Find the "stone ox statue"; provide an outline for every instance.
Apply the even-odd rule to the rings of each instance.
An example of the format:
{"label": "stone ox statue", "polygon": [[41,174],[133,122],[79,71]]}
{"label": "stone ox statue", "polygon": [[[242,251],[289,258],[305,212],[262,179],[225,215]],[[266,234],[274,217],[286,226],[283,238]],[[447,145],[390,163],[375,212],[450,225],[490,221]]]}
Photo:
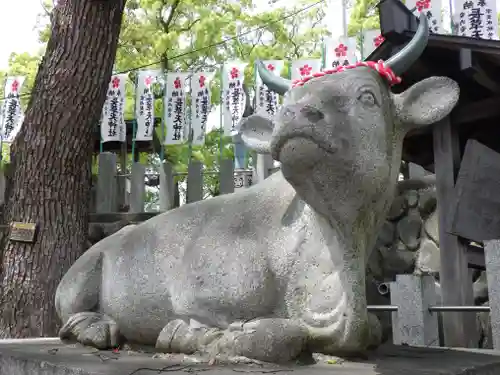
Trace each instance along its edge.
{"label": "stone ox statue", "polygon": [[242,137],[247,146],[261,153],[268,152],[281,163],[281,170],[262,182],[243,191],[187,205],[161,214],[139,225],[126,227],[94,245],[76,261],[60,282],[55,299],[57,311],[64,324],[59,337],[102,348],[117,346],[123,340],[157,347],[163,351],[184,353],[205,352],[211,355],[243,356],[259,360],[278,362],[295,358],[303,351],[337,355],[356,354],[381,342],[380,325],[376,317],[367,313],[365,293],[365,263],[392,201],[400,167],[403,137],[410,129],[431,124],[448,115],[458,101],[459,89],[455,82],[445,77],[427,78],[397,96],[390,93],[390,86],[420,55],[426,46],[428,37],[427,18],[421,15],[419,29],[407,46],[386,62],[363,62],[351,67],[325,72],[293,84],[271,73],[260,63],[258,68],[264,83],[273,91],[286,95],[280,114],[271,120],[257,112],[241,124]]}

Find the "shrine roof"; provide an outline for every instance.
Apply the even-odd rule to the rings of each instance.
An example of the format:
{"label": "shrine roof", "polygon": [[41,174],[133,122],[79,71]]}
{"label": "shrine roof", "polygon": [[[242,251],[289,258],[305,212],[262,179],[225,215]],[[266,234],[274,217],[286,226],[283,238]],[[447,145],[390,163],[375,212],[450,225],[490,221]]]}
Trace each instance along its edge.
{"label": "shrine roof", "polygon": [[[451,115],[452,125],[458,127],[462,152],[468,138],[473,138],[500,153],[500,81],[499,77],[500,67],[500,41],[479,39],[452,35],[430,34],[428,46],[420,57],[402,77],[403,82],[393,88],[393,92],[402,92],[415,83],[431,76],[446,76],[452,78],[459,84],[461,91],[459,102]],[[398,0],[383,0],[379,5],[381,32],[386,40],[366,58],[371,61],[386,60],[404,46],[414,35],[418,25],[416,17]],[[433,171],[432,127],[430,126],[407,135],[403,148],[403,159],[421,165]]]}

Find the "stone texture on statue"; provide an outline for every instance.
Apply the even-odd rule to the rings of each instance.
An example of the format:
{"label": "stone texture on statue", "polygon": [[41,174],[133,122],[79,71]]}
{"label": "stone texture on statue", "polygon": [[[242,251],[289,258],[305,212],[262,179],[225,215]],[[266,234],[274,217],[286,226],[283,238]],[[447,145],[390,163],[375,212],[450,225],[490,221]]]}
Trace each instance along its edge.
{"label": "stone texture on statue", "polygon": [[[381,343],[381,324],[374,315],[366,313],[365,264],[394,196],[401,161],[402,143],[407,132],[420,126],[427,126],[447,116],[456,104],[459,96],[458,84],[448,78],[432,77],[417,83],[400,94],[392,94],[386,81],[374,68],[358,67],[343,72],[312,79],[303,86],[291,89],[285,96],[280,115],[268,121],[258,114],[248,117],[241,127],[242,139],[249,148],[271,153],[274,159],[281,162],[281,169],[262,182],[241,191],[194,203],[166,212],[138,225],[127,226],[96,244],[79,258],[59,283],[55,301],[58,313],[64,323],[59,336],[100,348],[112,347],[124,340],[158,347],[165,351],[209,353],[213,356],[244,356],[258,360],[279,362],[293,359],[305,350],[337,355],[358,353]],[[385,65],[400,74],[419,57],[426,45],[428,36],[427,18],[423,14],[414,39]],[[283,95],[290,87],[289,82],[272,74],[260,62],[259,71],[263,82],[271,89]]]}

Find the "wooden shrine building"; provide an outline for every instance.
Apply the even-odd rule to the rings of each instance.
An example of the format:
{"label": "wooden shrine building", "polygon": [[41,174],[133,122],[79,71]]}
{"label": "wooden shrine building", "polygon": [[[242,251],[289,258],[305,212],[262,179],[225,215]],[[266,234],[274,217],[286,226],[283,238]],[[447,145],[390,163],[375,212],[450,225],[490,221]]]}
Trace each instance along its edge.
{"label": "wooden shrine building", "polygon": [[[439,234],[441,265],[440,278],[443,305],[456,306],[467,306],[474,305],[472,294],[472,281],[469,270],[470,263],[470,241],[480,242],[500,238],[500,41],[476,39],[451,35],[441,35],[431,34],[426,49],[416,63],[402,76],[403,82],[394,88],[394,92],[402,92],[415,83],[431,76],[448,76],[459,84],[461,90],[459,102],[448,118],[421,130],[408,134],[403,147],[403,160],[415,163],[436,174],[436,185],[439,208]],[[413,37],[418,25],[417,19],[400,0],[384,0],[378,4],[381,32],[386,40],[366,59],[372,61],[385,60],[400,49]],[[475,313],[466,312],[447,312],[442,314],[445,342],[445,346],[472,347],[475,334]]]}

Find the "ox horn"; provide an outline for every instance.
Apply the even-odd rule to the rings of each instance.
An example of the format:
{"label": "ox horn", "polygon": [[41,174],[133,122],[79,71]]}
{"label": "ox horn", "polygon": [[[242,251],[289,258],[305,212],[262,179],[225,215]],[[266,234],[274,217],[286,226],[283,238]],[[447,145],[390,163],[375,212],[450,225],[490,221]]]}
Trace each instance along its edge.
{"label": "ox horn", "polygon": [[419,19],[419,26],[414,36],[408,44],[400,51],[385,62],[386,66],[391,68],[394,73],[398,76],[403,74],[420,56],[426,47],[427,45],[429,34],[429,29],[427,17],[424,12],[421,12]]}
{"label": "ox horn", "polygon": [[272,73],[267,69],[262,61],[257,61],[256,63],[258,72],[263,83],[272,91],[280,95],[284,95],[291,87],[291,81],[287,79],[281,77]]}

